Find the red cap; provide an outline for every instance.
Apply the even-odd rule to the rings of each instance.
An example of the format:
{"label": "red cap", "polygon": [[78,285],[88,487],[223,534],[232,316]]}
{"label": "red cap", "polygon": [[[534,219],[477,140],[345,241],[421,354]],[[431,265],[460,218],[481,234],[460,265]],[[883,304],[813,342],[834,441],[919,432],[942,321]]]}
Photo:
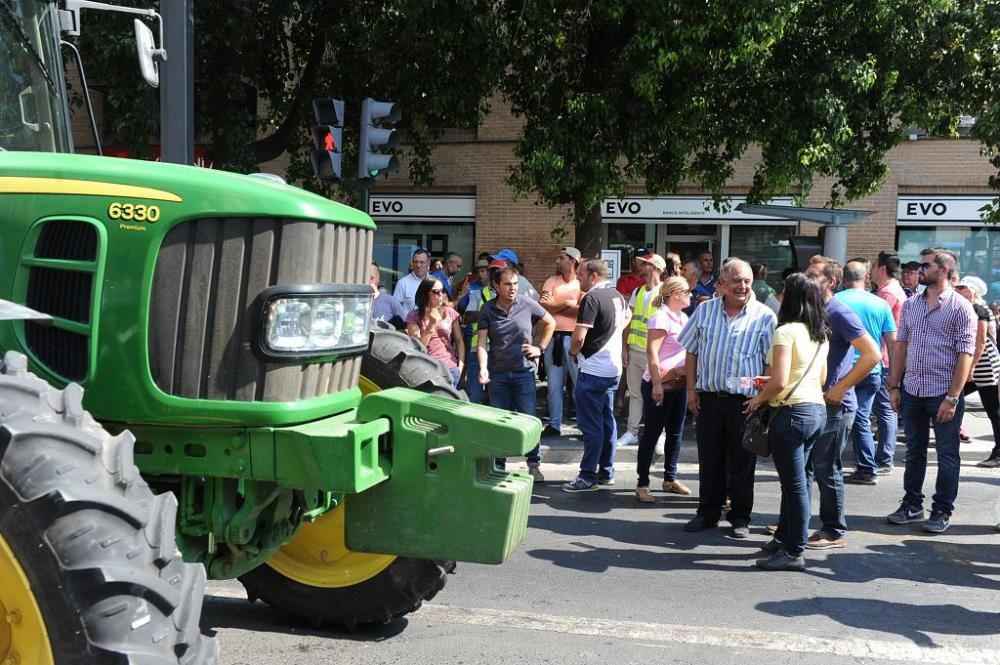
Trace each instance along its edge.
{"label": "red cap", "polygon": [[488,268],[506,268],[507,264],[504,260],[500,260],[494,259],[489,264]]}

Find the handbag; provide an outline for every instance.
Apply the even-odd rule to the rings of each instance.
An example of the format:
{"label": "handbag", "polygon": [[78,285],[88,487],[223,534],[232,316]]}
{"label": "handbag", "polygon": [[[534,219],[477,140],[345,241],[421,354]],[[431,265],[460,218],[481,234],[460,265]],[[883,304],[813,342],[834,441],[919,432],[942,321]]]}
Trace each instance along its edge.
{"label": "handbag", "polygon": [[804,379],[809,373],[823,344],[818,344],[814,355],[802,376],[784,398],[781,404],[775,407],[764,404],[755,412],[747,417],[741,443],[743,448],[762,457],[769,457],[771,453],[769,437],[770,424],[780,409],[794,393]]}
{"label": "handbag", "polygon": [[661,374],[661,385],[664,392],[671,392],[683,389],[687,387],[686,375],[678,375],[675,367],[664,373]]}

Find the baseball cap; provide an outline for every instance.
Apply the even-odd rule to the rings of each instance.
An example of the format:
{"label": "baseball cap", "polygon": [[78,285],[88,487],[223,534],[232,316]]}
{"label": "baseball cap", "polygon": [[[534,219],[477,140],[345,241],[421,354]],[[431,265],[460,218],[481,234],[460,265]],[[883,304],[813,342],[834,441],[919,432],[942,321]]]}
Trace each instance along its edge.
{"label": "baseball cap", "polygon": [[578,263],[580,263],[582,256],[580,250],[574,247],[563,247],[560,251],[576,261]]}
{"label": "baseball cap", "polygon": [[519,262],[517,254],[513,250],[508,248],[505,248],[500,250],[492,256],[493,259],[497,259],[507,261],[513,264],[515,264]]}
{"label": "baseball cap", "polygon": [[663,273],[666,269],[666,263],[663,257],[654,253],[649,253],[649,254],[636,257],[641,261],[646,262],[651,264]]}
{"label": "baseball cap", "polygon": [[647,256],[654,253],[649,249],[644,247],[640,247],[635,250],[634,254],[636,257],[640,257]]}
{"label": "baseball cap", "polygon": [[498,259],[493,259],[495,260],[490,261],[488,265],[489,268],[498,268],[502,269],[507,267],[506,261]]}
{"label": "baseball cap", "polygon": [[960,279],[958,283],[959,286],[965,286],[977,293],[981,298],[987,293],[987,285],[982,279],[974,275],[968,275]]}
{"label": "baseball cap", "polygon": [[912,261],[905,263],[902,267],[903,270],[911,270],[915,271],[920,269],[921,264],[916,261]]}
{"label": "baseball cap", "polygon": [[490,261],[485,259],[481,259],[476,262],[476,268],[488,268],[490,264]]}

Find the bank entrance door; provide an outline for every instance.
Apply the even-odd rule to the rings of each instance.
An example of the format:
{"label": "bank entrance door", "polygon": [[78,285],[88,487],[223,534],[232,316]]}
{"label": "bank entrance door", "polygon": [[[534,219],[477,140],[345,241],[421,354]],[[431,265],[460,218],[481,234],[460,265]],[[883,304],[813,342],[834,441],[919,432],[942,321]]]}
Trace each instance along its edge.
{"label": "bank entrance door", "polygon": [[672,224],[660,225],[658,241],[658,250],[663,256],[668,252],[673,252],[679,255],[682,262],[697,258],[700,253],[706,250],[711,251],[716,264],[721,260],[722,225],[698,224]]}

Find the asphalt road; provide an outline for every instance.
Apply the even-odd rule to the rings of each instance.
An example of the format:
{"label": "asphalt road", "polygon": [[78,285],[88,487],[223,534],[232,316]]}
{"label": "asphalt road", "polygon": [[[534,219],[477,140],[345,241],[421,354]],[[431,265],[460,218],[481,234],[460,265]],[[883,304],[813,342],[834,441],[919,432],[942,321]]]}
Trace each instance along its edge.
{"label": "asphalt road", "polygon": [[[758,548],[768,538],[762,526],[773,520],[778,504],[777,476],[769,463],[758,466],[755,522],[750,540],[732,540],[724,527],[701,534],[686,534],[680,527],[693,515],[696,499],[658,493],[657,504],[639,504],[633,499],[634,463],[621,463],[617,485],[592,493],[570,495],[559,490],[558,482],[570,479],[576,470],[571,463],[543,465],[548,482],[536,486],[526,541],[509,561],[498,567],[461,564],[442,593],[416,613],[388,625],[351,634],[289,623],[261,603],[248,605],[238,582],[210,582],[202,628],[217,635],[226,664],[439,663],[630,663],[649,662],[741,664],[754,660],[778,663],[906,662],[955,664],[1000,663],[1000,535],[993,527],[1000,519],[1000,471],[975,468],[991,445],[987,420],[973,411],[965,424],[977,441],[963,446],[962,480],[951,528],[942,535],[925,534],[918,525],[892,526],[884,521],[902,496],[902,467],[875,487],[847,486],[849,533],[846,549],[807,553],[806,573],[766,573],[751,567]],[[682,457],[681,479],[698,492],[694,447],[689,444]]]}

